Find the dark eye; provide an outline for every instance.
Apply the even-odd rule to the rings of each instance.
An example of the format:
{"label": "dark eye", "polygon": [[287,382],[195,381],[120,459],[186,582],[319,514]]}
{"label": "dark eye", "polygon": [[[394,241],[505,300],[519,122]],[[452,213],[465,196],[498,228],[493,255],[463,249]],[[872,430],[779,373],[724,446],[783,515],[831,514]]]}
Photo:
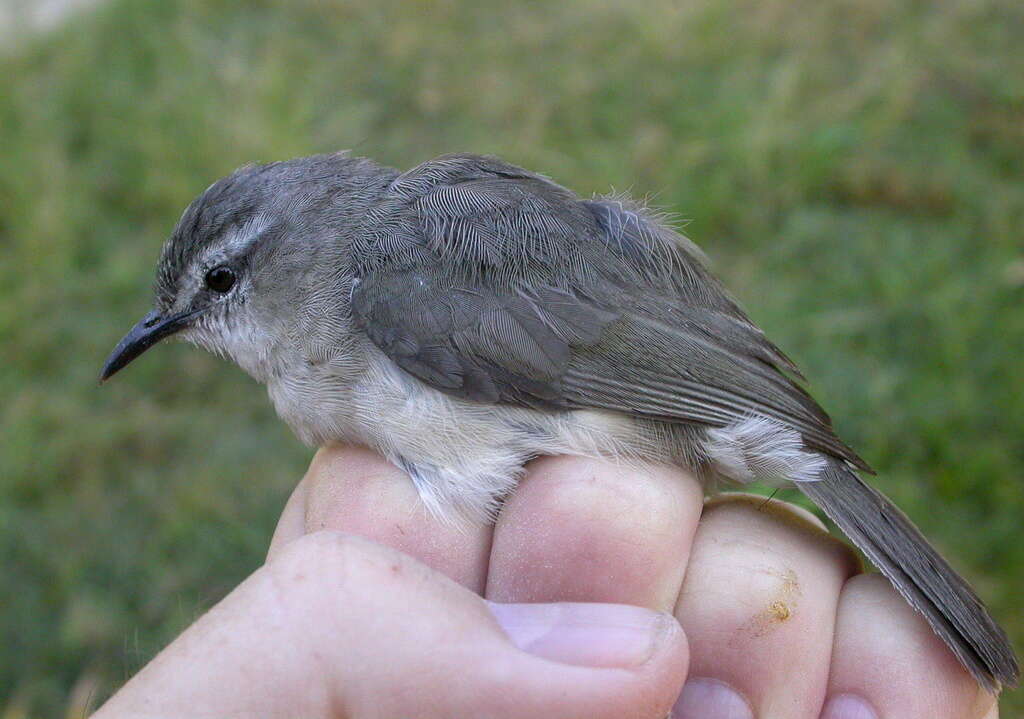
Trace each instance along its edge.
{"label": "dark eye", "polygon": [[205,276],[205,282],[207,287],[216,292],[221,293],[226,293],[232,288],[236,280],[235,273],[229,268],[225,266],[219,266],[208,271]]}

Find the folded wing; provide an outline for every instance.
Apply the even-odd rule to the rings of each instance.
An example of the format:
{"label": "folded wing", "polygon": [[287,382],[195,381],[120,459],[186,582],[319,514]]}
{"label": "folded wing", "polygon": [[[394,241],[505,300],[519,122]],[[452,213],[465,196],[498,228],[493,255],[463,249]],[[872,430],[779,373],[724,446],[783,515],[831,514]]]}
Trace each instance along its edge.
{"label": "folded wing", "polygon": [[798,369],[747,317],[707,271],[697,248],[638,206],[619,198],[582,200],[550,180],[493,159],[459,154],[428,162],[398,177],[355,245],[358,282],[351,298],[354,317],[373,342],[404,370],[441,391],[471,400],[555,409],[603,408],[670,421],[723,426],[757,415],[768,416],[798,431],[808,445],[867,470],[867,465],[834,435],[828,416],[799,384]]}

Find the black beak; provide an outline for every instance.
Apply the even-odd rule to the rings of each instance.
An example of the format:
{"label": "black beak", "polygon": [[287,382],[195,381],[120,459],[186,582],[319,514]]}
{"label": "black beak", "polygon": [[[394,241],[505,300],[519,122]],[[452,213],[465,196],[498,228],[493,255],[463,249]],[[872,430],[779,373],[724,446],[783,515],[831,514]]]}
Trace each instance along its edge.
{"label": "black beak", "polygon": [[106,360],[100,376],[100,383],[104,382],[160,340],[183,329],[199,311],[192,311],[165,318],[155,311],[148,314],[131,329],[120,341]]}

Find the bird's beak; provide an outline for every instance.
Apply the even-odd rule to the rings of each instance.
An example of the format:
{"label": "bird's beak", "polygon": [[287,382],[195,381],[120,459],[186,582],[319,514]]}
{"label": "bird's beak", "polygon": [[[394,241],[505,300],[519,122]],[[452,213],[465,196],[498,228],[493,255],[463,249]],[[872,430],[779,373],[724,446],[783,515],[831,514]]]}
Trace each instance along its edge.
{"label": "bird's beak", "polygon": [[106,360],[100,376],[100,383],[104,382],[160,340],[183,329],[198,312],[196,310],[166,317],[155,311],[148,314],[131,329],[119,342]]}

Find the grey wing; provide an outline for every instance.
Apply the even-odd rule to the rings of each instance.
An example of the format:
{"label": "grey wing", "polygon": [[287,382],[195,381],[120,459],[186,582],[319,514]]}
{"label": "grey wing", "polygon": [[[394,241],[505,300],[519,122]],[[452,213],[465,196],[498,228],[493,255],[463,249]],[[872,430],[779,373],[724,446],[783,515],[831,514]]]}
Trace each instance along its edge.
{"label": "grey wing", "polygon": [[561,380],[571,359],[573,346],[594,344],[614,314],[581,302],[570,294],[546,288],[530,295],[497,293],[461,283],[448,283],[426,272],[410,268],[384,272],[360,284],[352,299],[353,314],[370,339],[395,363],[410,374],[446,393],[482,402],[507,403],[547,409],[570,409],[561,389]]}
{"label": "grey wing", "polygon": [[442,391],[474,400],[556,409],[603,408],[675,422],[725,426],[754,415],[765,415],[799,431],[807,444],[868,470],[867,465],[834,434],[828,416],[794,379],[800,375],[791,361],[755,327],[705,268],[698,250],[636,205],[617,198],[585,201],[542,177],[490,158],[450,156],[424,164],[394,180],[389,198],[369,220],[367,233],[356,245],[358,283],[352,299],[353,316],[375,344],[404,370]]}
{"label": "grey wing", "polygon": [[569,409],[560,385],[576,347],[593,345],[618,314],[569,290],[555,275],[583,267],[584,253],[575,238],[594,232],[595,221],[588,211],[574,205],[572,194],[540,177],[486,157],[451,156],[429,162],[400,176],[391,184],[389,196],[366,222],[367,230],[354,244],[358,282],[352,296],[352,315],[372,341],[404,370],[444,392],[478,401],[511,403],[551,409]]}

